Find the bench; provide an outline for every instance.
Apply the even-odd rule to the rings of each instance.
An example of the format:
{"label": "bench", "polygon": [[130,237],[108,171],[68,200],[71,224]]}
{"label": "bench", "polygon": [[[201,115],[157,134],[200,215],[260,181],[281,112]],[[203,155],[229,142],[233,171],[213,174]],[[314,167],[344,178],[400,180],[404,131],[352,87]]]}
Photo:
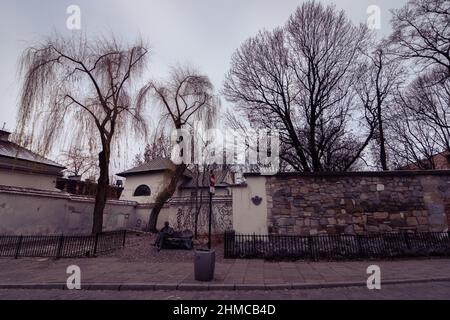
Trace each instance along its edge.
{"label": "bench", "polygon": [[183,230],[185,231],[176,231],[169,235],[165,235],[163,239],[161,247],[157,249],[184,249],[191,250],[193,247],[193,235],[192,231],[188,230]]}

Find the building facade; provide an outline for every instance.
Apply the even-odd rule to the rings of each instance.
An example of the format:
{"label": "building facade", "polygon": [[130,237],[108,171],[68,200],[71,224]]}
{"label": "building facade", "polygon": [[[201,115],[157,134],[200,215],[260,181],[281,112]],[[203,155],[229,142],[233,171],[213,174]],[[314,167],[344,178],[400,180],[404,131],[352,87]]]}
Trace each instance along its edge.
{"label": "building facade", "polygon": [[[177,229],[195,229],[194,221],[197,221],[197,228],[201,233],[206,232],[208,223],[209,197],[209,173],[203,172],[192,172],[186,169],[171,199],[165,204],[158,217],[157,228],[161,228],[166,220]],[[118,174],[118,176],[126,179],[123,192],[120,199],[126,201],[134,201],[140,205],[149,207],[147,212],[142,212],[136,221],[136,227],[146,226],[158,194],[168,186],[172,172],[177,168],[169,159],[160,158]],[[214,173],[216,177],[216,186],[213,201],[214,208],[219,214],[213,218],[213,232],[219,233],[232,228],[232,212],[231,195],[234,182],[232,172],[225,170],[216,170]]]}
{"label": "building facade", "polygon": [[62,175],[63,166],[36,154],[18,145],[10,140],[10,132],[0,130],[0,185],[54,191],[56,184],[56,179]]}

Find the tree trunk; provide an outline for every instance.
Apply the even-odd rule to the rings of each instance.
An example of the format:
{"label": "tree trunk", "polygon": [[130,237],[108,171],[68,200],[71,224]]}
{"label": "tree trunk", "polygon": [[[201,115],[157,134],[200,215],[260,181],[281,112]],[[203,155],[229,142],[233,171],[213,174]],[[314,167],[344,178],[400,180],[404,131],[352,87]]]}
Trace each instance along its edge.
{"label": "tree trunk", "polygon": [[383,171],[387,171],[388,169],[386,152],[384,132],[382,114],[381,105],[379,105],[377,114],[378,114],[379,137],[380,141],[380,160],[382,168]]}
{"label": "tree trunk", "polygon": [[175,170],[171,172],[170,181],[166,188],[159,193],[155,201],[155,205],[151,213],[148,224],[147,231],[152,232],[157,232],[156,226],[158,217],[161,210],[166,202],[172,197],[176,190],[176,188],[186,168],[186,164],[180,164],[182,165],[177,165]]}
{"label": "tree trunk", "polygon": [[107,197],[107,189],[109,185],[109,160],[107,155],[103,150],[99,154],[99,161],[100,175],[98,181],[95,203],[93,218],[92,234],[102,233],[103,228],[103,217],[104,209],[106,205]]}
{"label": "tree trunk", "polygon": [[317,172],[321,171],[320,168],[320,163],[319,154],[316,143],[316,128],[317,122],[316,107],[315,107],[313,102],[311,102],[311,112],[309,139],[309,150],[311,158],[312,168],[312,172]]}

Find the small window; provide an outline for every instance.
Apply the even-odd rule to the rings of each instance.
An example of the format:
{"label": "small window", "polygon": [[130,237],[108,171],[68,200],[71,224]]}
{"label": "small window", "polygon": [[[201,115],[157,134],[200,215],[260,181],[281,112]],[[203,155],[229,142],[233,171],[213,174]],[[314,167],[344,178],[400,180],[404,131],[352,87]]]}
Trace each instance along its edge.
{"label": "small window", "polygon": [[149,187],[150,186],[145,185],[141,185],[137,187],[133,195],[133,196],[137,197],[142,196],[149,196],[151,195],[151,191]]}

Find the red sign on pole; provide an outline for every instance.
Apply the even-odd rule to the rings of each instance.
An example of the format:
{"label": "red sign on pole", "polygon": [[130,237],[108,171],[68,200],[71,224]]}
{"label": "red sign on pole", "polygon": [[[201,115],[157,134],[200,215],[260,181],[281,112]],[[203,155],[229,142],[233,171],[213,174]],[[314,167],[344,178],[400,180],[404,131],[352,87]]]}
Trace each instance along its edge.
{"label": "red sign on pole", "polygon": [[216,180],[215,176],[211,171],[210,178],[210,193],[213,194],[215,193],[215,188]]}
{"label": "red sign on pole", "polygon": [[210,186],[213,187],[215,186],[216,180],[215,175],[212,173],[210,176]]}

